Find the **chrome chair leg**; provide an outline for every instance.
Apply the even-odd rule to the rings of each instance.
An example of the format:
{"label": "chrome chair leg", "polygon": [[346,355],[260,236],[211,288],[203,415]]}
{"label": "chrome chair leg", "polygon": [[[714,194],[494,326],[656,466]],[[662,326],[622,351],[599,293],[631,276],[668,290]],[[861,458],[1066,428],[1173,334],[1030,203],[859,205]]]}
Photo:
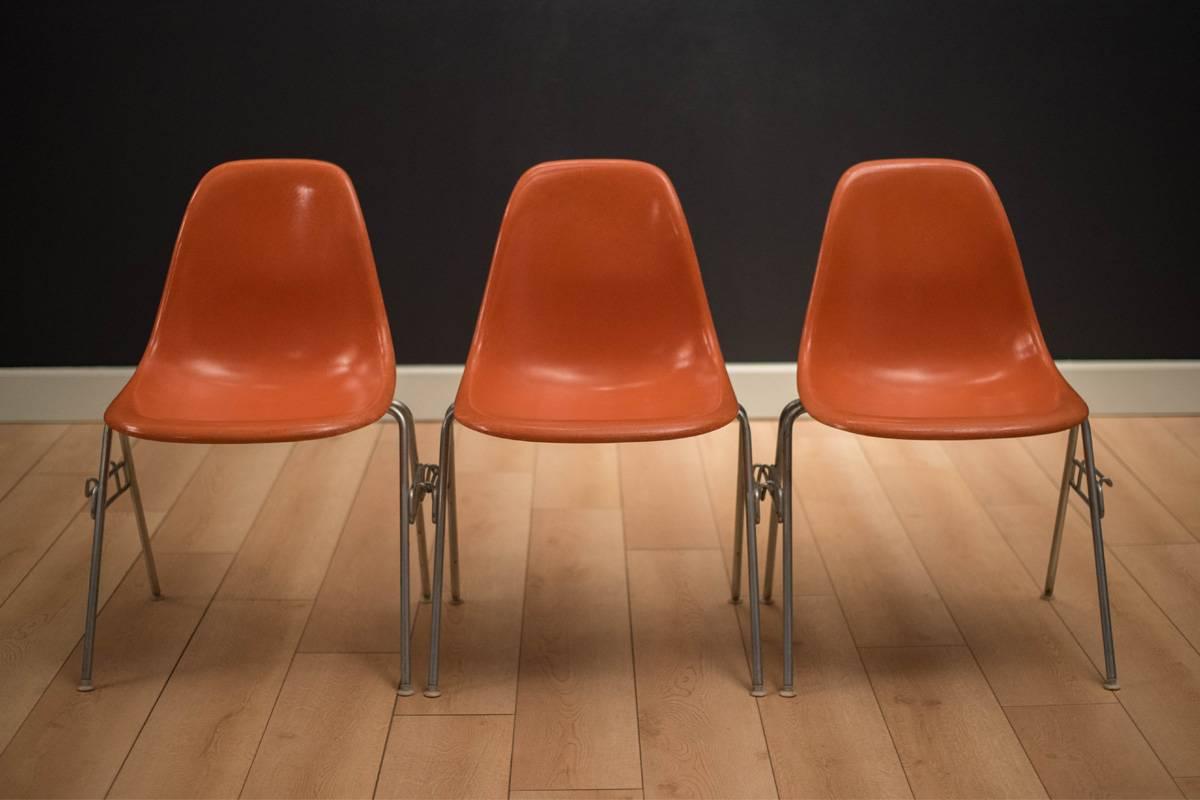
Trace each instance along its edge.
{"label": "chrome chair leg", "polygon": [[755,500],[755,489],[752,471],[753,467],[751,433],[749,419],[745,409],[739,405],[738,418],[742,447],[745,456],[741,465],[741,483],[743,488],[746,540],[747,581],[749,593],[751,636],[751,694],[756,697],[764,696],[761,639],[761,613],[759,593],[756,533],[757,504]]}
{"label": "chrome chair leg", "polygon": [[453,425],[449,431],[449,460],[440,472],[440,479],[447,495],[447,522],[449,534],[451,589],[451,603],[457,605],[462,603],[460,576],[458,528],[456,494],[456,458]]}
{"label": "chrome chair leg", "polygon": [[741,604],[741,576],[743,553],[744,524],[746,501],[746,477],[745,468],[747,460],[744,439],[741,435],[739,417],[739,432],[736,489],[734,535],[732,559],[731,592],[730,603]]}
{"label": "chrome chair leg", "polygon": [[1095,465],[1090,419],[1085,419],[1081,425],[1082,433],[1091,527],[1092,533],[1102,637],[1104,649],[1106,678],[1103,684],[1104,688],[1115,691],[1120,688],[1117,673],[1112,627],[1101,519],[1104,514],[1100,483]]}
{"label": "chrome chair leg", "polygon": [[1079,426],[1074,426],[1069,432],[1054,529],[1044,588],[1043,597],[1047,599],[1052,597],[1055,584],[1062,538],[1068,506],[1068,502],[1071,489],[1071,480],[1074,472]]}
{"label": "chrome chair leg", "polygon": [[[438,688],[439,666],[440,631],[442,612],[442,595],[444,579],[445,544],[447,520],[448,492],[444,491],[442,484],[436,494],[431,611],[431,620],[429,662],[427,684],[424,695],[430,698],[439,697],[441,693]],[[450,441],[454,419],[454,408],[453,403],[446,411],[441,429],[439,455],[439,464],[445,467],[450,465]],[[439,467],[439,484],[441,471]]]}
{"label": "chrome chair leg", "polygon": [[414,432],[411,413],[404,404],[394,400],[386,412],[396,420],[399,430],[399,493],[400,499],[399,522],[400,574],[400,637],[401,671],[396,694],[402,696],[413,695],[411,672],[411,626],[412,622],[410,592],[410,544],[409,537],[412,514],[412,470],[416,462]]}
{"label": "chrome chair leg", "polygon": [[[764,577],[763,603],[767,605],[773,605],[773,587],[779,523],[782,513],[782,509],[776,506],[776,496],[774,492],[767,492],[771,502],[769,521],[768,544]],[[782,464],[781,435],[777,430],[777,439],[773,473],[778,481],[778,468]],[[779,427],[780,432],[785,419],[793,405],[790,402],[781,413]]]}
{"label": "chrome chair leg", "polygon": [[782,509],[782,573],[781,577],[783,596],[782,630],[783,672],[780,695],[784,697],[795,697],[794,678],[793,630],[794,624],[793,513],[793,457],[792,436],[794,423],[804,412],[804,407],[798,399],[788,404],[781,413],[777,443],[777,463]]}
{"label": "chrome chair leg", "polygon": [[153,599],[161,599],[162,595],[148,530],[134,462],[132,449],[127,434],[120,433],[118,437],[129,482],[129,487],[146,569]]}
{"label": "chrome chair leg", "polygon": [[[402,436],[406,425],[408,430],[409,454],[406,459],[409,466],[407,488],[402,487],[402,492],[406,492],[409,499],[409,511],[408,516],[410,527],[415,520],[416,528],[422,599],[427,602],[430,597],[428,557],[424,519],[422,514],[414,512],[412,501],[412,491],[413,481],[419,480],[419,456],[416,438],[416,430],[414,418],[409,408],[402,402],[394,401],[389,408],[387,413],[399,422],[401,414],[404,421],[400,428]],[[404,458],[403,451],[400,457]]]}
{"label": "chrome chair leg", "polygon": [[92,680],[94,647],[104,529],[112,436],[112,431],[108,425],[103,425],[101,442],[98,482],[90,498],[93,510],[94,527],[85,621],[85,628],[80,679],[77,690],[90,693],[94,688]]}

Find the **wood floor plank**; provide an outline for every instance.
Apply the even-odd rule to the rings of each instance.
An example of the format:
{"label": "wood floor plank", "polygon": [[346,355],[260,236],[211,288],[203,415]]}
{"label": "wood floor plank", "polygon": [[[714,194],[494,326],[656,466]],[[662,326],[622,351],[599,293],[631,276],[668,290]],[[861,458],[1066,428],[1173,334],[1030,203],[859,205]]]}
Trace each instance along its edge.
{"label": "wood floor plank", "polygon": [[299,443],[291,451],[250,532],[246,537],[220,593],[222,599],[315,599],[335,548],[381,427],[373,425],[342,436]]}
{"label": "wood floor plank", "polygon": [[1110,417],[1094,420],[1094,429],[1101,441],[1110,446],[1127,466],[1136,472],[1140,479],[1195,537],[1200,538],[1200,456],[1177,437],[1157,418],[1124,418]]}
{"label": "wood floor plank", "polygon": [[515,790],[509,793],[509,800],[641,800],[644,796],[641,789],[594,789],[592,790]]}
{"label": "wood floor plank", "polygon": [[0,498],[4,497],[68,429],[66,425],[32,424],[1,424],[0,429]]}
{"label": "wood floor plank", "polygon": [[[83,630],[90,556],[92,522],[87,512],[80,512],[0,609],[0,748],[6,745],[78,642]],[[140,553],[140,546],[132,513],[116,510],[115,506],[109,512],[104,545],[99,599],[103,605]],[[147,513],[147,522],[152,528],[162,519],[158,513]]]}
{"label": "wood floor plank", "polygon": [[[859,655],[835,596],[797,596],[794,639],[797,697],[788,699],[771,692],[758,703],[780,797],[831,798],[911,798],[908,783]],[[764,656],[769,681],[776,681],[780,665],[779,608],[768,608],[764,614]],[[749,629],[743,617],[743,630]]]}
{"label": "wood floor plank", "polygon": [[726,597],[725,573],[717,550],[630,550],[628,561],[645,797],[773,798],[777,795],[755,700],[749,695],[749,675],[735,614]]}
{"label": "wood floor plank", "polygon": [[[442,697],[432,700],[419,694],[398,700],[398,714],[513,714],[515,707],[532,492],[532,472],[458,472],[458,491],[461,571],[464,602],[458,606],[450,603],[449,565],[445,585],[440,661]],[[419,612],[413,640],[414,686],[426,686],[430,613]]]}
{"label": "wood floor plank", "polygon": [[1113,547],[1113,551],[1142,587],[1195,647],[1200,651],[1200,543],[1184,544]]}
{"label": "wood floor plank", "polygon": [[[535,465],[537,445],[531,442],[525,442],[490,436],[465,427],[460,424],[455,426],[455,452],[458,469],[464,472],[505,472],[532,473]],[[438,438],[440,434],[440,425],[425,426],[428,440],[420,435],[422,426],[418,426],[419,453],[426,463],[438,463]]]}
{"label": "wood floor plank", "polygon": [[117,777],[109,797],[234,797],[240,791],[287,671],[311,604],[303,601],[216,601],[212,603]]}
{"label": "wood floor plank", "polygon": [[83,507],[85,501],[79,477],[67,475],[27,475],[0,502],[0,605],[7,598]]}
{"label": "wood floor plank", "polygon": [[[168,512],[190,482],[209,452],[210,445],[169,443],[131,440],[134,444],[135,464],[144,507],[147,512]],[[131,496],[126,493],[117,503],[131,503]],[[114,454],[120,455],[119,445],[114,435]],[[96,447],[99,440],[97,435]]]}
{"label": "wood floor plank", "polygon": [[806,514],[826,566],[843,607],[855,641],[860,646],[958,644],[963,640],[854,436],[815,425],[797,425],[795,437],[795,489],[801,502],[796,512]]}
{"label": "wood floor plank", "polygon": [[[1106,490],[1106,496],[1113,500],[1107,503],[1104,523],[1106,541],[1110,544],[1195,543],[1195,539],[1142,482],[1113,452],[1102,440],[1095,438],[1095,451],[1098,468],[1114,481],[1114,486]],[[1061,480],[1067,437],[1065,432],[1021,439],[1024,447],[1031,453],[1046,476],[1057,486]],[[1076,501],[1072,497],[1073,512],[1086,518],[1088,511],[1086,504]],[[1082,445],[1078,445],[1077,458],[1083,459]]]}
{"label": "wood floor plank", "polygon": [[472,798],[507,798],[508,791],[513,719],[508,715],[452,715],[448,716],[398,716],[393,721],[375,796],[381,799],[410,800]]}
{"label": "wood floor plank", "polygon": [[1122,707],[1110,704],[1007,708],[1006,713],[1051,798],[1171,798],[1180,796],[1176,786]]}
{"label": "wood floor plank", "polygon": [[1043,786],[969,650],[963,647],[862,648],[862,656],[916,798],[1019,798],[1046,797]]}
{"label": "wood floor plank", "polygon": [[[533,513],[515,724],[511,786],[516,789],[619,789],[641,785],[641,770],[621,513],[615,509],[568,510],[540,509]],[[572,472],[577,465],[561,463]]]}
{"label": "wood floor plank", "polygon": [[1200,456],[1200,415],[1187,416],[1167,417],[1160,418],[1160,422],[1195,453]]}
{"label": "wood floor plank", "polygon": [[862,438],[861,445],[920,556],[1002,705],[1039,705],[1088,702],[1115,703],[1115,698],[1099,684],[1096,670],[1051,605],[1041,599],[1042,589],[1031,577],[964,482],[939,442],[928,442]]}
{"label": "wood floor plank", "polygon": [[298,653],[294,659],[241,794],[242,798],[372,798],[392,717],[398,668],[397,656],[384,654]]}
{"label": "wood floor plank", "polygon": [[708,498],[704,472],[695,438],[658,442],[625,443],[618,445],[621,485],[627,549],[666,548],[718,548],[719,541]]}
{"label": "wood floor plank", "polygon": [[99,465],[99,451],[102,427],[98,422],[97,423],[71,424],[34,466],[31,471],[36,474],[72,474],[90,476],[95,476]]}
{"label": "wood floor plank", "polygon": [[[398,431],[394,425],[383,429],[350,512],[299,649],[305,652],[398,652],[400,645],[399,548]],[[412,615],[416,616],[421,598],[417,537],[415,525],[410,530],[410,590]],[[430,524],[427,528],[431,540],[433,528]]]}
{"label": "wood floor plank", "polygon": [[1174,780],[1185,798],[1189,800],[1200,800],[1200,776],[1195,777],[1179,777]]}
{"label": "wood floor plank", "polygon": [[619,509],[621,505],[621,490],[618,473],[618,457],[617,446],[613,444],[539,444],[538,448],[534,489],[533,508],[538,509],[568,508],[573,509],[597,508],[604,509]]}
{"label": "wood floor plank", "polygon": [[226,445],[212,446],[154,538],[157,552],[218,552],[235,553],[242,543],[292,448],[290,443],[274,444]]}
{"label": "wood floor plank", "polygon": [[[732,570],[734,517],[736,505],[736,483],[738,427],[735,423],[696,439],[704,466],[708,492],[727,572]],[[808,523],[798,504],[794,504],[793,537],[794,593],[800,595],[833,594],[833,588],[813,539]],[[752,426],[752,457],[757,464],[773,462],[777,424],[769,421],[753,421]],[[757,530],[760,578],[764,574],[768,545],[770,502],[766,501],[760,504],[761,516]],[[780,575],[778,565],[774,577],[775,597],[779,597]],[[742,573],[743,594],[747,585],[747,564],[743,557]],[[777,544],[777,556],[782,552]]]}
{"label": "wood floor plank", "polygon": [[[1118,560],[1110,556],[1107,561],[1114,634],[1121,689],[1117,697],[1173,776],[1200,773],[1200,693],[1200,656]],[[943,445],[964,478],[1035,579],[1044,574],[1055,510],[1055,487],[1036,466],[1028,452],[1015,439],[984,442],[956,442]],[[1090,528],[1078,515],[1067,515],[1053,606],[1100,670],[1104,664],[1100,637],[1094,564]]]}
{"label": "wood floor plank", "polygon": [[145,570],[131,570],[99,617],[95,667],[96,691],[82,694],[76,690],[81,644],[71,654],[0,758],[0,797],[104,797],[233,557],[225,554],[184,555],[160,554],[157,563],[161,581],[168,592],[161,601],[151,601]]}

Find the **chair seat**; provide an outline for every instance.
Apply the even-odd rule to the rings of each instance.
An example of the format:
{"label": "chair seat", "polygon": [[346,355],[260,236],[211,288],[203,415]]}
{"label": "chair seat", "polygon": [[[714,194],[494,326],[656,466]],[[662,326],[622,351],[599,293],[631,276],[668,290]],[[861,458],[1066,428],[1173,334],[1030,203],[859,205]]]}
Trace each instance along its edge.
{"label": "chair seat", "polygon": [[994,372],[949,365],[941,372],[923,367],[916,369],[863,369],[861,365],[845,366],[830,365],[802,366],[798,374],[798,392],[807,412],[820,422],[847,431],[884,438],[950,440],[1029,436],[1066,430],[1081,423],[1089,415],[1086,404],[1051,363],[1029,360],[1008,371]]}
{"label": "chair seat", "polygon": [[309,363],[300,369],[264,369],[260,364],[241,374],[224,370],[219,374],[205,374],[198,365],[142,365],[106,411],[105,421],[115,430],[143,439],[173,442],[208,443],[239,443],[296,441],[334,436],[377,422],[385,413],[394,393],[394,372],[369,362],[340,373],[332,369],[316,372]]}
{"label": "chair seat", "polygon": [[526,441],[584,443],[650,441],[688,437],[716,430],[732,421],[737,415],[737,402],[726,372],[714,365],[708,370],[691,363],[687,369],[674,370],[666,374],[608,373],[601,376],[542,375],[496,369],[470,369],[464,375],[455,404],[455,419],[465,426],[492,436]]}

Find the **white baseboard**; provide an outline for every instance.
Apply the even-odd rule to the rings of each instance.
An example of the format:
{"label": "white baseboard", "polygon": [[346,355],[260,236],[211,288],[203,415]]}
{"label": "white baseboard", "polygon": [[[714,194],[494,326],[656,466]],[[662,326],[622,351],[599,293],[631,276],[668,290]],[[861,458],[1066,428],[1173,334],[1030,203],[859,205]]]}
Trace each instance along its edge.
{"label": "white baseboard", "polygon": [[[1094,414],[1200,414],[1200,360],[1139,360],[1135,361],[1063,361],[1058,364],[1066,378],[1086,400]],[[73,421],[96,420],[131,375],[133,367],[54,368],[0,368],[0,422]],[[786,403],[795,397],[795,365],[790,363],[732,363],[727,366],[738,397],[752,417],[775,417]],[[463,367],[456,365],[408,365],[397,367],[397,397],[408,405],[419,420],[439,420],[454,396]]]}

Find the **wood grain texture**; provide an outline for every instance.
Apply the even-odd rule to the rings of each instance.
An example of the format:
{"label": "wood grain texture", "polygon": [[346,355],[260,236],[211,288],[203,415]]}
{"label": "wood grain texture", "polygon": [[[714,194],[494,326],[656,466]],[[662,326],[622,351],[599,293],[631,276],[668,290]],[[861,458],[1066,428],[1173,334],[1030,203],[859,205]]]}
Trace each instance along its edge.
{"label": "wood grain texture", "polygon": [[[797,597],[795,618],[796,698],[787,699],[772,693],[758,702],[780,797],[831,798],[911,798],[908,783],[864,668],[835,597],[829,596]],[[764,657],[769,677],[779,670],[781,646],[778,609],[770,608],[764,616]],[[743,612],[743,631],[748,630]]]}
{"label": "wood grain texture", "polygon": [[[83,631],[91,542],[92,522],[87,513],[80,513],[0,608],[0,747],[6,745],[25,717],[37,702],[77,643]],[[104,542],[99,600],[102,607],[141,552],[133,515],[115,507],[109,511]],[[147,522],[152,528],[162,519],[160,514],[147,513]]]}
{"label": "wood grain texture", "polygon": [[36,463],[32,469],[32,474],[71,474],[95,477],[99,463],[99,451],[102,427],[98,422],[93,424],[74,424],[67,426],[67,430],[61,435]]}
{"label": "wood grain texture", "polygon": [[1045,797],[1044,788],[969,650],[963,647],[862,648],[862,656],[915,797],[1022,798]]}
{"label": "wood grain texture", "polygon": [[1112,550],[1137,581],[1195,648],[1200,649],[1200,543],[1192,544],[1113,547]]}
{"label": "wood grain texture", "polygon": [[1151,418],[1104,418],[1094,421],[1095,432],[1141,480],[1179,521],[1195,536],[1200,538],[1200,477],[1200,456],[1169,430],[1161,421]]}
{"label": "wood grain texture", "polygon": [[210,607],[115,780],[109,797],[233,797],[239,793],[263,734],[298,641],[311,604],[297,601],[215,601]]}
{"label": "wood grain texture", "polygon": [[734,611],[726,596],[725,575],[718,550],[630,550],[628,560],[645,797],[767,798],[777,796],[756,702],[749,694],[749,674]]}
{"label": "wood grain texture", "polygon": [[151,601],[145,570],[131,570],[99,617],[95,659],[96,692],[78,693],[77,689],[81,644],[71,653],[0,759],[0,797],[104,797],[232,559],[230,555],[199,555],[163,554],[157,560],[160,579],[169,590],[161,601]]}
{"label": "wood grain texture", "polygon": [[402,800],[430,800],[460,798],[507,798],[509,789],[509,770],[513,724],[512,717],[507,715],[449,715],[445,716],[399,716],[394,719],[379,777],[375,797]]}
{"label": "wood grain texture", "polygon": [[618,474],[618,446],[611,444],[538,444],[533,503],[535,509],[573,508],[621,509],[621,487]]}
{"label": "wood grain texture", "polygon": [[513,749],[512,787],[516,789],[618,789],[641,785],[641,770],[624,551],[620,510],[537,510],[533,514]]}
{"label": "wood grain texture", "polygon": [[718,548],[719,540],[708,498],[704,472],[695,438],[662,441],[618,444],[626,546],[631,549],[670,548]]}
{"label": "wood grain texture", "polygon": [[[1173,776],[1200,772],[1200,696],[1200,656],[1118,560],[1109,556],[1107,561],[1114,635],[1121,688],[1117,697]],[[1044,574],[1055,510],[1055,487],[1037,468],[1026,450],[1013,439],[987,442],[964,442],[944,445],[966,481],[1033,577]],[[1077,515],[1067,515],[1053,606],[1089,655],[1099,671],[1103,664],[1090,527]]]}
{"label": "wood grain texture", "polygon": [[[387,426],[379,439],[350,512],[299,649],[308,652],[398,652],[400,645],[399,546],[400,505],[399,494],[399,438],[396,426]],[[417,532],[414,525],[410,530],[410,608],[415,618],[421,601]]]}
{"label": "wood grain texture", "polygon": [[302,442],[293,448],[240,551],[220,592],[221,599],[315,599],[340,535],[380,429],[377,424],[339,437]]}
{"label": "wood grain texture", "polygon": [[290,443],[275,444],[225,445],[212,447],[164,521],[155,538],[156,552],[236,552],[250,529],[292,448]]}
{"label": "wood grain texture", "polygon": [[1095,668],[1050,604],[1041,599],[1042,587],[1034,581],[968,488],[939,443],[862,438],[861,445],[917,551],[1002,705],[1039,705],[1088,702],[1115,703],[1117,699],[1096,681]]}
{"label": "wood grain texture", "polygon": [[1006,713],[1049,794],[1053,798],[1170,798],[1181,796],[1176,786],[1124,710],[1118,704],[1088,705],[1007,708]]}
{"label": "wood grain texture", "polygon": [[644,796],[641,789],[592,789],[590,790],[515,790],[509,793],[509,800],[641,800]]}
{"label": "wood grain texture", "polygon": [[1188,416],[1159,418],[1160,423],[1165,427],[1189,448],[1194,453],[1200,456],[1200,415],[1195,416]]}
{"label": "wood grain texture", "polygon": [[[446,578],[442,624],[440,685],[443,695],[434,701],[419,694],[397,700],[397,714],[512,714],[515,708],[532,491],[532,473],[476,472],[459,471],[457,496],[459,511],[460,551],[464,603],[451,605],[449,574]],[[413,661],[414,685],[419,688],[426,684],[430,613],[419,612],[414,634]]]}
{"label": "wood grain texture", "polygon": [[851,435],[814,425],[797,425],[795,444],[796,479],[794,485],[802,504],[796,511],[806,515],[858,646],[957,644],[963,640],[858,443]]}
{"label": "wood grain texture", "polygon": [[1200,800],[1200,777],[1181,777],[1174,779],[1183,796],[1189,800]]}
{"label": "wood grain texture", "polygon": [[[1113,502],[1106,503],[1104,530],[1106,542],[1110,545],[1160,543],[1195,543],[1195,539],[1142,482],[1101,439],[1094,437],[1094,443],[1097,467],[1114,482],[1114,486],[1106,490],[1106,498],[1111,497]],[[1061,480],[1067,440],[1067,432],[1021,439],[1022,445],[1028,450],[1047,477],[1057,486]],[[1072,507],[1075,513],[1086,519],[1089,512],[1086,504],[1072,496]],[[1083,459],[1082,443],[1077,445],[1077,458]]]}
{"label": "wood grain texture", "polygon": [[4,497],[25,475],[67,430],[67,425],[16,424],[0,424],[0,498]]}
{"label": "wood grain texture", "polygon": [[372,796],[392,718],[399,667],[397,656],[379,654],[299,653],[291,666],[240,796],[244,798],[368,798]]}
{"label": "wood grain texture", "polygon": [[28,475],[0,501],[0,604],[7,598],[54,542],[85,504],[81,483],[78,477],[66,475]]}

